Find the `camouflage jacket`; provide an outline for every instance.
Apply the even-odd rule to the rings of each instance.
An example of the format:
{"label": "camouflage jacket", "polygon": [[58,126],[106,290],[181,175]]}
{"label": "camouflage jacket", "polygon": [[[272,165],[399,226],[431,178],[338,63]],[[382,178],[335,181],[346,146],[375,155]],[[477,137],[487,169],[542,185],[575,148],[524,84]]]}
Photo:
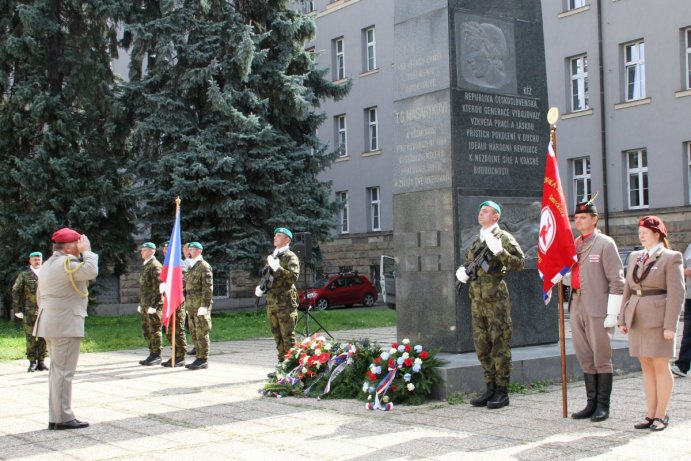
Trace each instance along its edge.
{"label": "camouflage jacket", "polygon": [[142,309],[147,309],[151,307],[158,309],[162,309],[163,297],[159,289],[162,266],[160,262],[153,258],[141,267],[139,278],[139,302]]}
{"label": "camouflage jacket", "polygon": [[28,268],[19,274],[12,288],[12,294],[13,308],[16,314],[19,312],[36,315],[38,310],[37,306],[36,289],[37,291],[38,278],[31,268]]}
{"label": "camouflage jacket", "polygon": [[287,250],[279,256],[280,266],[273,274],[273,281],[269,290],[269,292],[278,292],[287,291],[294,287],[295,282],[298,280],[300,272],[300,266],[299,259],[296,254],[289,250]]}
{"label": "camouflage jacket", "polygon": [[[524,253],[515,239],[510,233],[497,227],[491,232],[494,236],[501,240],[502,246],[504,250],[498,255],[492,256],[488,264],[487,270],[481,267],[477,272],[478,277],[482,277],[486,275],[505,275],[507,270],[522,270],[524,266]],[[486,243],[480,239],[479,234],[474,240],[466,254],[466,267],[474,259],[474,255],[479,254],[482,248],[486,247]]]}
{"label": "camouflage jacket", "polygon": [[186,308],[211,307],[212,303],[213,289],[213,278],[212,267],[205,260],[201,259],[184,273],[185,289],[185,304]]}

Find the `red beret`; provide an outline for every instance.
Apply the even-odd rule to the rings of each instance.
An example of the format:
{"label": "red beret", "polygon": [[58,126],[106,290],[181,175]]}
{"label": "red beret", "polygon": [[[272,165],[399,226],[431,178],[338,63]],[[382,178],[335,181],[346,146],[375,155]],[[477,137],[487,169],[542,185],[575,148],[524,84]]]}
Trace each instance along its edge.
{"label": "red beret", "polygon": [[646,216],[641,218],[639,222],[639,226],[647,228],[655,232],[659,233],[663,237],[667,238],[667,230],[665,225],[659,217],[655,216]]}
{"label": "red beret", "polygon": [[80,234],[78,232],[66,227],[65,227],[58,230],[53,233],[51,238],[53,242],[58,243],[67,243],[76,241],[80,238]]}

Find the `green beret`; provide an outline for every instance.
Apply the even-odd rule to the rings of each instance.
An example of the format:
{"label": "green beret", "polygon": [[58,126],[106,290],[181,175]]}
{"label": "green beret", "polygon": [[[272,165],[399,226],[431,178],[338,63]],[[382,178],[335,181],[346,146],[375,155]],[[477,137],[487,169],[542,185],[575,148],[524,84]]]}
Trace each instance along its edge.
{"label": "green beret", "polygon": [[274,230],[274,235],[278,233],[281,233],[285,235],[291,239],[292,240],[293,239],[293,235],[291,231],[287,228],[283,227],[279,227]]}
{"label": "green beret", "polygon": [[35,252],[30,253],[29,257],[43,257],[42,253],[38,251],[33,251]]}
{"label": "green beret", "polygon": [[188,246],[190,248],[196,248],[200,250],[203,250],[203,246],[198,242],[194,241],[196,242],[190,242]]}
{"label": "green beret", "polygon": [[169,245],[169,241],[165,241],[161,246],[164,247],[168,247]]}
{"label": "green beret", "polygon": [[157,248],[155,244],[151,242],[144,242],[140,247],[140,249],[153,249],[155,250]]}
{"label": "green beret", "polygon": [[501,208],[499,204],[491,200],[489,200],[481,203],[478,208],[478,212],[483,206],[488,206],[492,208],[501,216]]}

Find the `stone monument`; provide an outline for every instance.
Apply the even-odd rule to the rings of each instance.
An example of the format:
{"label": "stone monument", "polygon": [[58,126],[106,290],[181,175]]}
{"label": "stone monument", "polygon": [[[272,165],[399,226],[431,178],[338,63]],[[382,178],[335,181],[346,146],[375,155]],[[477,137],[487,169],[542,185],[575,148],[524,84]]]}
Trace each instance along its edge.
{"label": "stone monument", "polygon": [[526,255],[526,269],[520,273],[510,272],[506,279],[512,298],[514,331],[512,347],[553,343],[558,340],[557,312],[554,305],[544,306],[536,263],[542,187],[548,139],[546,77],[540,0],[396,0],[395,5],[395,24],[394,35],[396,76],[394,98],[395,171],[394,176],[394,248],[398,259],[397,282],[398,336],[414,338],[446,352],[467,352],[473,350],[470,303],[466,292],[456,293],[454,271],[464,261],[466,249],[479,230],[477,221],[478,205],[489,197],[504,206],[500,224],[515,236]]}

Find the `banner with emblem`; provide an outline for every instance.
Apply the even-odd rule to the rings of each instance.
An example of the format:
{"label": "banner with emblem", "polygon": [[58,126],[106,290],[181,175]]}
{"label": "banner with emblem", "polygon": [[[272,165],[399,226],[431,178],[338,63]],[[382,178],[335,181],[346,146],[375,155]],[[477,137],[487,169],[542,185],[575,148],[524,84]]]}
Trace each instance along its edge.
{"label": "banner with emblem", "polygon": [[537,268],[543,281],[543,295],[546,305],[550,301],[552,287],[560,281],[564,275],[568,273],[573,265],[577,260],[573,234],[570,225],[569,218],[559,174],[556,156],[551,141],[548,148],[544,180],[541,216],[539,229],[538,256]]}
{"label": "banner with emblem", "polygon": [[[182,267],[181,262],[181,245],[180,212],[179,199],[177,199],[176,213],[174,225],[171,234],[168,250],[166,254],[160,277],[162,284],[164,299],[162,314],[162,324],[168,328],[170,319],[181,305],[183,301]],[[178,328],[182,328],[181,324]]]}

